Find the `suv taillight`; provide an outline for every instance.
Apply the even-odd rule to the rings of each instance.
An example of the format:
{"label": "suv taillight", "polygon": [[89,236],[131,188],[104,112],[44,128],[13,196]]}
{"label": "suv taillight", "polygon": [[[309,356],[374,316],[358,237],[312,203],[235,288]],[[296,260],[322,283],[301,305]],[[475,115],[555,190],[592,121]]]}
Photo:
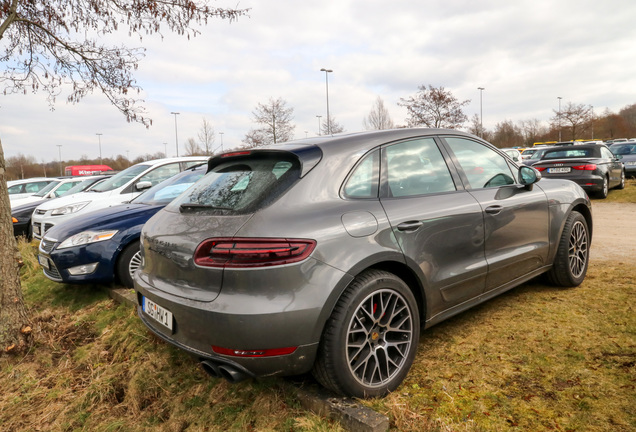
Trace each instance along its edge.
{"label": "suv taillight", "polygon": [[300,239],[239,238],[211,238],[203,241],[197,248],[194,254],[194,261],[196,265],[207,267],[230,268],[240,268],[284,265],[301,261],[308,257],[316,246],[315,240]]}

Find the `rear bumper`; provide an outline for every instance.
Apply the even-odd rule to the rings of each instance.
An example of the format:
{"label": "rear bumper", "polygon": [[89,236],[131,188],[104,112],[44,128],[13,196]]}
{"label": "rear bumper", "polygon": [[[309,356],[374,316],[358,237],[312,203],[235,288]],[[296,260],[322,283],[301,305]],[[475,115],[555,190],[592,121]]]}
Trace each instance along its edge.
{"label": "rear bumper", "polygon": [[[164,340],[202,359],[209,359],[218,363],[229,364],[253,377],[295,375],[308,372],[313,366],[325,318],[325,308],[332,293],[344,274],[330,266],[315,261],[311,263],[305,262],[299,266],[308,266],[303,274],[312,276],[304,280],[278,277],[268,270],[269,277],[264,277],[263,271],[241,272],[241,283],[234,289],[224,287],[213,301],[198,301],[183,293],[176,295],[153,288],[153,276],[146,274],[141,270],[135,274],[134,282],[137,293],[138,314],[146,326]],[[296,351],[287,355],[248,357],[220,354],[213,350],[213,346],[232,350],[253,351],[294,347]],[[143,295],[172,314],[172,330],[156,321],[143,311]],[[279,270],[290,276],[294,273],[290,266]]]}

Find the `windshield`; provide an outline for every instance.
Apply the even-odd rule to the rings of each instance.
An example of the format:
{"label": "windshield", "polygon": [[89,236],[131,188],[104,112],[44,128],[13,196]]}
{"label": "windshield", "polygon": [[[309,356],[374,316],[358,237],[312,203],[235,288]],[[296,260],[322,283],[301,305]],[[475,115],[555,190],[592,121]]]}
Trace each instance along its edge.
{"label": "windshield", "polygon": [[139,164],[128,168],[96,186],[90,191],[99,192],[103,192],[110,191],[116,189],[125,185],[132,180],[137,176],[152,166]]}
{"label": "windshield", "polygon": [[614,145],[610,147],[610,149],[614,155],[636,155],[636,144],[623,144],[621,145]]}
{"label": "windshield", "polygon": [[59,184],[62,181],[54,181],[50,183],[45,187],[35,194],[34,195],[39,197],[43,197]]}
{"label": "windshield", "polygon": [[160,183],[149,189],[131,201],[138,204],[156,205],[167,204],[187,189],[193,184],[204,176],[207,169],[207,165],[202,165],[196,168],[187,170],[172,177]]}
{"label": "windshield", "polygon": [[253,155],[249,157],[239,157],[217,165],[202,179],[173,201],[168,207],[174,211],[204,211],[221,212],[225,214],[245,214],[267,205],[283,194],[300,177],[300,164],[294,155],[279,154],[275,155]]}
{"label": "windshield", "polygon": [[82,181],[74,186],[68,190],[61,193],[60,192],[60,196],[66,196],[81,192],[85,190],[90,186],[98,181],[99,181],[99,179],[91,178],[92,179],[87,179]]}

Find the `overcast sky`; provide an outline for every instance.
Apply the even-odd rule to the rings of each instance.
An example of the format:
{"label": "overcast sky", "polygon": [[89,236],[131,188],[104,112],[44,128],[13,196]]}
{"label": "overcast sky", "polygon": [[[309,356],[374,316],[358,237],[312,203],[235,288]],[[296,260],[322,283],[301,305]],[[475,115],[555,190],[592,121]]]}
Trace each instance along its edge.
{"label": "overcast sky", "polygon": [[[252,111],[270,98],[282,98],[294,109],[295,139],[318,134],[318,114],[326,118],[325,74],[320,68],[333,69],[329,76],[330,115],[349,132],[359,131],[377,96],[382,97],[396,125],[405,124],[406,110],[396,102],[416,93],[419,85],[443,86],[461,100],[472,100],[464,109],[469,118],[480,111],[479,87],[483,87],[483,122],[486,129],[493,129],[498,122],[537,119],[546,124],[558,106],[557,97],[562,97],[562,107],[569,102],[592,105],[599,115],[607,108],[615,112],[636,101],[636,1],[632,0],[439,0],[419,1],[341,0],[337,1],[241,0],[237,7],[251,8],[249,16],[232,23],[213,19],[194,40],[167,34],[163,41],[158,38],[143,38],[147,52],[135,76],[153,124],[148,130],[139,124],[131,124],[97,92],[78,104],[69,106],[61,96],[52,112],[42,94],[0,96],[0,135],[6,158],[20,153],[35,156],[38,162],[57,160],[59,144],[63,160],[99,156],[99,132],[103,157],[130,156],[167,151],[169,156],[175,155],[175,117],[170,112],[181,112],[177,119],[178,140],[181,156],[188,137],[197,139],[204,117],[216,131],[216,146],[221,145],[221,132],[224,150],[238,145],[252,126]],[[221,0],[211,3],[218,7],[234,7],[237,3]],[[139,46],[138,38],[125,39],[128,46]]]}

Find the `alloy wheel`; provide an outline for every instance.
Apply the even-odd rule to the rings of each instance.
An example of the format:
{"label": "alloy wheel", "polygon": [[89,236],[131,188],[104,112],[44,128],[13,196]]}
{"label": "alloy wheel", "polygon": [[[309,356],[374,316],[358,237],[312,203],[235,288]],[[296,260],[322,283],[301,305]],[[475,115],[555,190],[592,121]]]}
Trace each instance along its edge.
{"label": "alloy wheel", "polygon": [[375,292],[366,297],[359,305],[353,315],[348,328],[346,348],[348,366],[352,375],[357,381],[366,386],[373,387],[379,387],[391,381],[404,367],[413,339],[413,315],[405,298],[394,290],[384,289]]}
{"label": "alloy wheel", "polygon": [[586,229],[581,221],[576,221],[571,231],[569,242],[569,254],[568,252],[570,269],[573,276],[578,278],[585,270],[588,257],[588,242]]}
{"label": "alloy wheel", "polygon": [[135,271],[140,267],[141,263],[141,256],[140,251],[137,251],[133,256],[130,261],[128,267],[129,273],[132,279]]}

